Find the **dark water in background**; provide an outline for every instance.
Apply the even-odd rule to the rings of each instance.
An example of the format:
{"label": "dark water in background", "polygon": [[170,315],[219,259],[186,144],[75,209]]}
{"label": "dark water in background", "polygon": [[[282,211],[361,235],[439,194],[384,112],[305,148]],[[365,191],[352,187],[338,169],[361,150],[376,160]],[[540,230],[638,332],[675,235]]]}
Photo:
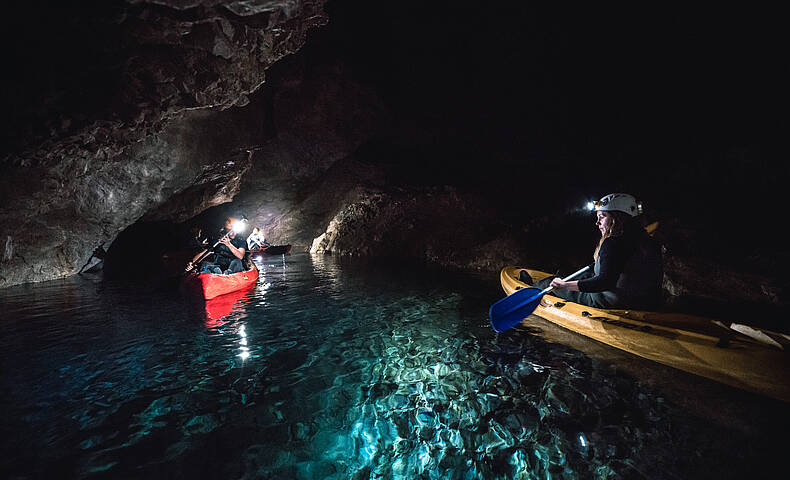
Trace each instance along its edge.
{"label": "dark water in background", "polygon": [[[487,324],[487,307],[502,296],[497,277],[454,274],[300,254],[263,260],[259,284],[228,302],[196,302],[171,285],[122,285],[85,277],[0,290],[3,332],[0,342],[0,429],[0,475],[4,478],[143,478],[426,479],[637,478],[756,478],[782,464],[780,432],[787,427],[787,406],[719,386],[669,396],[656,383],[623,371],[650,371],[671,386],[681,382],[704,385],[705,381],[622,354],[604,360],[517,329],[496,336]],[[699,415],[693,405],[719,405],[722,395],[732,398],[718,415]]]}

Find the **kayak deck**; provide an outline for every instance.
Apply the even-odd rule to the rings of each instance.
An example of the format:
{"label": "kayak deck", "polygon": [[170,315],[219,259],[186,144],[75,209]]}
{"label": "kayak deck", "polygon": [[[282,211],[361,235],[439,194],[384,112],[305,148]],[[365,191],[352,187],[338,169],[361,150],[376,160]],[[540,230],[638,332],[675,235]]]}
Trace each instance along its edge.
{"label": "kayak deck", "polygon": [[[638,356],[736,387],[764,394],[785,401],[790,401],[790,354],[780,348],[770,346],[740,334],[710,319],[697,316],[673,313],[599,309],[577,304],[546,294],[534,314],[567,329]],[[508,295],[528,285],[518,280],[519,271],[526,270],[535,281],[551,275],[540,271],[509,266],[502,269],[500,279],[503,289]]]}
{"label": "kayak deck", "polygon": [[192,277],[199,286],[204,298],[207,300],[239,290],[249,286],[257,281],[259,273],[255,265],[250,261],[251,268],[245,271],[226,275],[210,273],[206,272]]}

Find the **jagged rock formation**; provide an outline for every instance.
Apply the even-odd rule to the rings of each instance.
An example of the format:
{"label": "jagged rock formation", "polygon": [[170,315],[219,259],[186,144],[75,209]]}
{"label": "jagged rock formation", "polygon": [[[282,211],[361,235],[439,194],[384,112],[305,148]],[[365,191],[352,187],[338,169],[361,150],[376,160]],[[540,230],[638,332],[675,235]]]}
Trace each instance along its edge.
{"label": "jagged rock formation", "polygon": [[386,120],[387,114],[381,100],[375,92],[358,81],[342,61],[322,58],[324,52],[308,47],[299,55],[285,59],[273,68],[273,83],[266,92],[254,98],[249,108],[267,117],[266,131],[258,136],[252,168],[244,178],[240,193],[235,198],[231,209],[236,212],[243,212],[253,224],[264,227],[268,240],[277,243],[292,243],[295,251],[307,251],[312,241],[341,206],[346,193],[360,185],[381,186],[385,183],[384,172],[380,167],[359,161],[355,152],[367,141]]}
{"label": "jagged rock formation", "polygon": [[188,188],[221,187],[198,194],[204,203],[178,206],[175,218],[188,217],[212,204],[231,199],[247,166],[226,172],[227,161],[237,161],[223,143],[208,141],[205,132],[190,127],[201,119],[197,110],[220,110],[248,103],[250,94],[264,83],[266,69],[282,57],[298,50],[304,44],[308,30],[326,22],[322,0],[245,1],[201,0],[116,0],[75,7],[65,5],[39,11],[17,4],[8,13],[12,19],[39,17],[32,33],[21,27],[5,31],[10,40],[21,42],[19,52],[9,64],[18,70],[15,84],[2,90],[14,115],[4,121],[0,216],[0,233],[4,246],[0,274],[0,287],[75,274],[98,244],[110,244],[118,233],[153,209],[152,218],[161,216],[154,211],[168,199]]}
{"label": "jagged rock formation", "polygon": [[[554,271],[572,272],[576,267],[592,262],[591,250],[580,249],[580,236],[574,236],[577,245],[566,245],[559,236],[575,229],[567,224],[565,231],[552,232],[545,218],[539,218],[526,228],[519,231],[509,230],[486,203],[467,195],[460,195],[451,187],[441,189],[389,191],[360,188],[352,189],[338,205],[337,213],[329,221],[324,232],[313,239],[310,253],[419,259],[453,269],[475,269],[495,273],[507,264],[528,265]],[[785,328],[769,318],[779,309],[786,307],[786,286],[779,280],[763,274],[746,273],[730,264],[713,262],[700,256],[695,258],[683,255],[681,247],[665,234],[656,234],[665,249],[664,262],[665,272],[664,289],[669,308],[704,314],[715,311],[743,321],[756,322],[772,328]]]}

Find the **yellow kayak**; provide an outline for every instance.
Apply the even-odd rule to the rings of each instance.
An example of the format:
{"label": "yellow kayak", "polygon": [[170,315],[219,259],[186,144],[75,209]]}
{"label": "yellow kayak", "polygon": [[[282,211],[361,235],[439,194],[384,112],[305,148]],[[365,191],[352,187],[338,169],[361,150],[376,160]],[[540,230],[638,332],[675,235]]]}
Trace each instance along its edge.
{"label": "yellow kayak", "polygon": [[[785,335],[734,324],[729,326],[708,318],[682,314],[671,313],[599,309],[573,303],[547,294],[533,314],[560,326],[603,343],[650,360],[736,387],[790,402],[790,353]],[[528,285],[518,280],[519,271],[526,270],[535,281],[551,276],[546,272],[510,266],[501,270],[500,278],[503,289],[508,295]]]}

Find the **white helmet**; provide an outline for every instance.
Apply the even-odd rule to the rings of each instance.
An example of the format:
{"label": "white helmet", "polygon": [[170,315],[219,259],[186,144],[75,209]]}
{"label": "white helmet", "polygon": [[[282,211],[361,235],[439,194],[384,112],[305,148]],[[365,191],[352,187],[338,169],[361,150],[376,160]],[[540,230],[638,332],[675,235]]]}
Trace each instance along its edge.
{"label": "white helmet", "polygon": [[642,213],[642,209],[641,205],[637,203],[636,199],[632,195],[621,193],[614,193],[602,197],[599,201],[588,204],[589,210],[602,211],[618,211],[626,213],[632,216],[636,216]]}

